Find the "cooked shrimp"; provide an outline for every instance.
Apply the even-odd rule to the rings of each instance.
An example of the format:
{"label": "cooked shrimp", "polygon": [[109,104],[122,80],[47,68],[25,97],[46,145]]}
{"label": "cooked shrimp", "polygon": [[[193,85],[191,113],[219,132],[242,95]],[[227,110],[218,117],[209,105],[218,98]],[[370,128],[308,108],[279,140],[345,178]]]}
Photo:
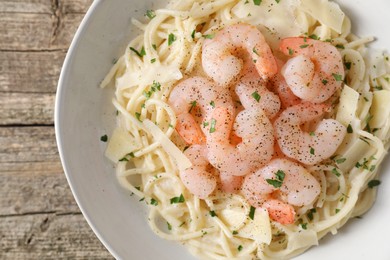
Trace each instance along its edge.
{"label": "cooked shrimp", "polygon": [[336,47],[327,42],[320,41],[301,37],[292,37],[281,40],[280,49],[284,54],[294,57],[289,59],[283,67],[281,72],[290,88],[295,95],[304,100],[316,103],[320,103],[330,98],[337,90],[341,88],[345,74],[341,55]]}
{"label": "cooked shrimp", "polygon": [[223,107],[229,110],[229,112],[234,113],[234,107],[228,90],[217,85],[205,78],[199,77],[192,77],[180,82],[172,91],[168,101],[176,114],[178,119],[176,129],[180,136],[189,144],[205,144],[205,137],[200,126],[203,120],[208,121],[207,115],[211,114],[215,107]]}
{"label": "cooked shrimp", "polygon": [[242,188],[244,195],[250,204],[255,207],[263,207],[267,209],[271,218],[272,219],[282,224],[292,224],[295,220],[295,211],[293,206],[299,207],[309,205],[313,203],[319,194],[321,189],[319,182],[302,166],[298,163],[285,159],[274,159],[264,167],[255,172],[245,176]]}
{"label": "cooked shrimp", "polygon": [[[212,115],[214,130],[207,134],[208,157],[211,164],[221,172],[236,176],[242,176],[267,163],[271,158],[273,154],[274,139],[273,128],[271,123],[263,111],[259,109],[243,110],[237,115],[233,125],[233,115],[224,108],[216,108]],[[235,146],[229,142],[229,137],[233,126],[235,133],[235,134],[242,138],[241,142]]]}
{"label": "cooked shrimp", "polygon": [[312,165],[330,157],[337,149],[343,140],[346,133],[346,128],[336,120],[332,119],[324,119],[318,123],[312,132],[305,132],[300,128],[304,123],[321,119],[321,118],[329,107],[324,104],[314,104],[309,102],[305,102],[300,104],[290,107],[283,111],[275,121],[274,126],[276,138],[280,148],[285,155],[307,165]]}
{"label": "cooked shrimp", "polygon": [[225,172],[220,172],[220,189],[225,192],[230,193],[236,193],[240,191],[241,187],[244,177],[242,176],[235,176]]}
{"label": "cooked shrimp", "polygon": [[272,119],[279,111],[281,106],[280,102],[279,97],[272,92],[267,89],[266,84],[260,77],[256,77],[256,75],[250,75],[252,76],[243,77],[239,82],[235,88],[235,90],[240,99],[240,101],[245,109],[250,109],[259,108],[263,110],[268,118]]}
{"label": "cooked shrimp", "polygon": [[272,77],[268,83],[268,87],[269,89],[277,94],[280,100],[282,109],[295,105],[301,102],[301,99],[294,95],[294,94],[289,87],[286,82],[283,76],[280,72],[284,64],[281,60],[277,59],[278,68],[278,72]]}
{"label": "cooked shrimp", "polygon": [[216,187],[217,183],[217,177],[209,163],[206,155],[207,151],[205,145],[191,145],[184,153],[192,163],[192,167],[180,172],[180,177],[182,181],[185,186],[191,193],[200,198],[203,199],[210,195]]}
{"label": "cooked shrimp", "polygon": [[248,24],[237,24],[226,27],[217,33],[213,39],[206,39],[204,42],[202,52],[202,65],[204,70],[208,76],[221,85],[228,85],[233,79],[239,75],[243,67],[243,60],[238,57],[240,52],[243,50],[250,55],[252,62],[254,62],[257,70],[259,74],[263,79],[267,79],[273,76],[277,70],[276,62],[272,52],[264,37],[256,27]]}

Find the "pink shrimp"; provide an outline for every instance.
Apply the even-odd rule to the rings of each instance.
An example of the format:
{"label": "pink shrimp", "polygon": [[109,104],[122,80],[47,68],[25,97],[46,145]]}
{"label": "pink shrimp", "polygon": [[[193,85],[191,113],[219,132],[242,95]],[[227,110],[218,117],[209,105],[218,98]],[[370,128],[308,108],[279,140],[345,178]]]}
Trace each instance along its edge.
{"label": "pink shrimp", "polygon": [[307,165],[312,165],[330,157],[337,149],[343,140],[346,133],[346,128],[336,120],[332,119],[324,119],[317,124],[312,132],[305,132],[301,129],[301,125],[308,122],[321,119],[321,118],[330,106],[323,104],[316,104],[305,102],[300,104],[290,107],[283,111],[275,121],[274,126],[276,138],[280,148],[285,155]]}
{"label": "pink shrimp", "polygon": [[199,77],[192,77],[180,82],[172,91],[168,101],[176,114],[178,119],[176,129],[180,136],[189,144],[205,144],[205,137],[201,128],[208,129],[200,126],[203,118],[206,122],[210,119],[208,117],[216,107],[222,107],[228,109],[229,113],[234,113],[234,107],[228,90],[217,86],[217,85],[205,78]]}
{"label": "pink shrimp", "polygon": [[225,192],[230,193],[237,193],[241,190],[241,186],[244,178],[243,176],[238,176],[230,175],[229,173],[225,172],[220,172],[220,189]]}
{"label": "pink shrimp", "polygon": [[312,204],[320,193],[321,188],[319,182],[302,166],[297,163],[284,159],[274,159],[265,166],[257,171],[246,176],[245,177],[242,187],[243,194],[250,204],[255,207],[263,207],[267,209],[271,219],[282,224],[291,224],[295,222],[295,211],[294,206],[300,207]]}
{"label": "pink shrimp", "polygon": [[182,181],[185,186],[191,193],[200,198],[203,199],[209,196],[215,189],[217,185],[217,176],[214,172],[207,159],[207,153],[205,145],[191,145],[184,153],[189,159],[192,163],[192,167],[180,172],[180,177]]}
{"label": "pink shrimp", "polygon": [[220,85],[227,85],[236,77],[237,77],[243,68],[243,61],[238,57],[240,52],[245,51],[251,57],[251,61],[254,62],[258,73],[263,79],[267,79],[273,76],[277,71],[276,61],[270,48],[261,32],[254,26],[247,24],[237,24],[226,27],[217,33],[213,39],[206,39],[203,45],[202,54],[202,66],[207,75]]}
{"label": "pink shrimp", "polygon": [[286,62],[281,72],[290,88],[295,95],[304,100],[316,103],[320,103],[330,98],[335,92],[341,88],[345,74],[341,55],[336,47],[327,42],[324,42],[303,37],[292,37],[284,39],[280,42],[280,50],[285,54],[293,57]]}
{"label": "pink shrimp", "polygon": [[254,109],[259,108],[263,110],[268,118],[272,119],[279,112],[281,104],[278,96],[272,92],[268,90],[266,84],[257,74],[250,74],[250,76],[243,77],[236,86],[235,90],[240,99],[240,101],[245,109]]}
{"label": "pink shrimp", "polygon": [[[237,115],[233,125],[233,115],[224,108],[216,108],[212,114],[211,123],[213,127],[207,135],[208,158],[211,164],[221,172],[231,175],[238,176],[242,176],[265,164],[271,159],[273,152],[274,140],[272,124],[261,109],[243,110]],[[234,146],[229,141],[229,137],[233,126],[237,135],[242,138],[242,142]]]}

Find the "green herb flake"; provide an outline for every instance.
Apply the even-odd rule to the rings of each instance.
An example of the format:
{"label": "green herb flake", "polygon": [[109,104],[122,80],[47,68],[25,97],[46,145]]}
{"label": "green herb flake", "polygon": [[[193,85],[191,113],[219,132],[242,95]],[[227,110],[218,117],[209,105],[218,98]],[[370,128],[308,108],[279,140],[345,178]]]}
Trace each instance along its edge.
{"label": "green herb flake", "polygon": [[249,0],[247,0],[243,3],[246,4],[250,3],[249,2]]}
{"label": "green herb flake", "polygon": [[309,133],[310,136],[315,136],[315,132],[312,131],[310,132]]}
{"label": "green herb flake", "polygon": [[275,0],[275,2],[279,4],[281,0]]}
{"label": "green herb flake", "polygon": [[336,208],[335,211],[336,214],[340,212],[340,209]]}
{"label": "green herb flake", "polygon": [[194,39],[195,39],[195,36],[196,30],[194,29],[191,34],[191,38]]}
{"label": "green herb flake", "polygon": [[260,6],[259,5],[261,4],[262,0],[253,0],[254,5]]}
{"label": "green herb flake", "polygon": [[214,212],[216,211],[209,211],[210,216],[212,217],[216,217],[218,215]]}
{"label": "green herb flake", "polygon": [[254,220],[254,216],[256,209],[256,208],[252,206],[250,207],[249,218],[253,220]]}
{"label": "green herb flake", "polygon": [[313,34],[312,34],[308,37],[315,40],[319,40],[320,39],[317,35]]}
{"label": "green herb flake", "polygon": [[145,197],[144,197],[139,200],[141,202],[145,200]]}
{"label": "green herb flake", "polygon": [[215,102],[213,101],[211,101],[210,104],[214,109],[215,107]]}
{"label": "green herb flake", "polygon": [[214,35],[212,34],[208,34],[201,36],[207,39],[213,39],[214,37]]}
{"label": "green herb flake", "polygon": [[336,159],[335,162],[338,164],[340,164],[346,161],[346,158],[338,158],[340,159]]}
{"label": "green herb flake", "polygon": [[141,122],[143,121],[140,119],[141,115],[139,112],[135,112],[135,115],[137,119]]}
{"label": "green herb flake", "polygon": [[104,135],[100,137],[100,141],[105,142],[107,142],[108,138],[108,136],[106,135]]}
{"label": "green herb flake", "polygon": [[172,230],[172,227],[170,223],[168,222],[167,221],[167,226],[168,230]]}
{"label": "green herb flake", "polygon": [[237,235],[238,233],[239,232],[235,230],[233,231],[232,232],[233,235]]}
{"label": "green herb flake", "polygon": [[323,85],[325,85],[329,82],[325,79],[323,79],[322,82]]}
{"label": "green herb flake", "polygon": [[288,48],[288,52],[291,57],[294,53],[294,50],[290,48]]}
{"label": "green herb flake", "polygon": [[333,168],[331,172],[338,177],[342,176],[341,175],[339,171],[335,168]]}
{"label": "green herb flake", "polygon": [[173,204],[184,203],[185,201],[185,199],[182,193],[179,197],[174,197],[170,199],[170,203]]}
{"label": "green herb flake", "polygon": [[155,50],[157,50],[157,48],[156,44],[152,44],[152,48]]}
{"label": "green herb flake", "polygon": [[156,58],[154,58],[150,60],[151,63],[155,63],[156,62]]}
{"label": "green herb flake", "polygon": [[172,33],[170,33],[168,37],[168,46],[172,45],[173,42],[176,41],[176,36]]}
{"label": "green herb flake", "polygon": [[306,230],[307,228],[307,223],[302,223],[300,224],[302,228],[302,229]]}
{"label": "green herb flake", "polygon": [[144,98],[149,99],[151,97],[152,93],[151,91],[145,92],[147,91],[143,91],[143,93],[142,94],[146,97]]}
{"label": "green herb flake", "polygon": [[251,95],[258,103],[260,101],[261,97],[257,91],[253,92]]}
{"label": "green herb flake", "polygon": [[346,68],[346,69],[350,70],[351,68],[351,62],[345,62],[344,64]]}
{"label": "green herb flake", "polygon": [[308,219],[312,221],[314,218],[313,214],[316,213],[316,208],[314,208],[310,209],[311,210],[307,213],[307,217],[310,218]]}
{"label": "green herb flake", "polygon": [[372,189],[373,188],[380,185],[381,183],[381,181],[379,180],[372,180],[368,182],[368,187]]}
{"label": "green herb flake", "polygon": [[376,90],[383,90],[383,87],[380,85],[372,87]]}
{"label": "green herb flake", "polygon": [[340,44],[336,44],[335,47],[341,49],[345,49],[344,45]]}
{"label": "green herb flake", "polygon": [[146,16],[150,19],[154,19],[152,18],[156,17],[156,15],[154,11],[152,10],[147,10],[145,14],[145,16]]}
{"label": "green herb flake", "polygon": [[130,47],[130,50],[134,52],[137,56],[141,57],[141,58],[146,55],[146,53],[144,48],[143,45],[141,51],[139,51],[132,47]]}
{"label": "green herb flake", "polygon": [[301,47],[299,48],[306,48],[310,45],[308,44],[304,44],[299,46]]}
{"label": "green herb flake", "polygon": [[211,124],[209,132],[212,133],[213,133],[217,130],[215,129],[216,123],[216,119],[212,118],[211,120]]}
{"label": "green herb flake", "polygon": [[238,251],[241,251],[243,248],[242,244],[241,246],[240,244],[237,248]]}
{"label": "green herb flake", "polygon": [[253,51],[257,56],[260,56],[256,49],[255,48],[254,46]]}
{"label": "green herb flake", "polygon": [[285,177],[285,173],[281,170],[278,170],[275,174],[276,179],[266,179],[267,183],[275,187],[276,188],[280,188],[282,185],[283,181]]}
{"label": "green herb flake", "polygon": [[208,126],[209,124],[209,122],[203,122],[203,126],[204,128]]}
{"label": "green herb flake", "polygon": [[152,83],[151,89],[155,92],[156,90],[161,91],[161,84],[159,82],[153,81],[153,85]]}
{"label": "green herb flake", "polygon": [[315,155],[315,151],[314,148],[310,147],[310,154]]}
{"label": "green herb flake", "polygon": [[194,107],[196,107],[197,103],[196,101],[192,101],[190,104],[191,106],[189,110],[189,113],[191,113],[191,112]]}
{"label": "green herb flake", "polygon": [[352,124],[348,124],[347,129],[347,133],[353,133],[353,129],[351,125]]}
{"label": "green herb flake", "polygon": [[332,73],[332,75],[336,81],[342,81],[343,79],[342,80],[342,75],[336,74],[337,73]]}
{"label": "green herb flake", "polygon": [[126,159],[126,156],[124,157],[120,159],[119,158],[119,162],[120,162],[127,161],[125,162],[129,161],[127,157]]}
{"label": "green herb flake", "polygon": [[156,206],[158,205],[158,201],[153,198],[151,198],[150,204]]}

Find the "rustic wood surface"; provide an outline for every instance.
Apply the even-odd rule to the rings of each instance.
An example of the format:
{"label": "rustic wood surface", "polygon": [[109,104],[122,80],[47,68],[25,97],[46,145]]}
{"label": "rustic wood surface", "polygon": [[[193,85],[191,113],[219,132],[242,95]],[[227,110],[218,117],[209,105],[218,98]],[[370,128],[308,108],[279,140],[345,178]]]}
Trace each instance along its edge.
{"label": "rustic wood surface", "polygon": [[67,49],[78,26],[93,0],[0,0],[0,7],[0,211],[0,259],[113,259],[109,253],[95,236],[83,217],[72,195],[62,169],[55,141],[53,112],[56,88],[60,71]]}

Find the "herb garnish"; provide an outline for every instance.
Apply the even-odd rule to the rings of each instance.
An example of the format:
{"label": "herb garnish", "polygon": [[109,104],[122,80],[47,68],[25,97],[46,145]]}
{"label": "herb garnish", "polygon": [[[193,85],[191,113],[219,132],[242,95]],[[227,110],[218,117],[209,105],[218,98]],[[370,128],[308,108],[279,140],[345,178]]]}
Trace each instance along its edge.
{"label": "herb garnish", "polygon": [[215,102],[213,101],[211,101],[210,104],[214,109],[215,107]]}
{"label": "herb garnish", "polygon": [[347,133],[353,133],[353,129],[351,125],[352,124],[348,124],[347,129]]}
{"label": "herb garnish", "polygon": [[209,214],[212,216],[210,217],[214,217],[217,216],[215,212],[216,211],[209,211]]}
{"label": "herb garnish", "polygon": [[241,251],[243,248],[242,244],[241,246],[240,244],[237,249],[239,251]]}
{"label": "herb garnish", "polygon": [[282,185],[283,181],[285,177],[285,175],[284,171],[280,170],[278,170],[275,174],[276,179],[266,179],[267,183],[275,187],[276,188],[280,188]]}
{"label": "herb garnish", "polygon": [[254,4],[258,6],[261,4],[262,0],[253,0]]}
{"label": "herb garnish", "polygon": [[170,33],[168,37],[168,46],[172,45],[173,42],[176,41],[176,36],[172,33]]}
{"label": "herb garnish", "polygon": [[253,92],[251,95],[258,103],[260,101],[261,97],[257,91]]}
{"label": "herb garnish", "polygon": [[290,48],[288,48],[289,54],[290,56],[294,54],[294,50]]}
{"label": "herb garnish", "polygon": [[249,218],[253,220],[254,220],[254,216],[256,208],[252,206],[250,207]]}
{"label": "herb garnish", "polygon": [[368,186],[369,188],[373,188],[381,184],[381,181],[379,180],[372,180],[368,182]]}
{"label": "herb garnish", "polygon": [[212,133],[213,133],[217,130],[215,129],[216,123],[216,119],[212,118],[211,120],[211,124],[209,132]]}
{"label": "herb garnish", "polygon": [[197,102],[195,101],[193,101],[189,104],[191,104],[191,106],[188,112],[191,113],[192,109],[197,105]]}
{"label": "herb garnish", "polygon": [[158,205],[158,201],[153,198],[151,198],[151,202],[150,200],[151,205],[157,206]]}
{"label": "herb garnish", "polygon": [[100,137],[100,140],[103,142],[107,142],[108,138],[108,136],[106,135],[104,135]]}
{"label": "herb garnish", "polygon": [[185,202],[185,199],[182,193],[179,197],[174,197],[170,199],[170,203],[172,204],[183,203]]}
{"label": "herb garnish", "polygon": [[145,14],[145,16],[146,16],[150,19],[154,19],[152,18],[156,17],[156,15],[154,11],[152,10],[147,10]]}
{"label": "herb garnish", "polygon": [[343,79],[342,80],[342,75],[336,74],[337,73],[332,73],[332,75],[336,81],[342,81]]}
{"label": "herb garnish", "polygon": [[310,154],[314,155],[315,153],[315,152],[314,148],[310,147]]}
{"label": "herb garnish", "polygon": [[137,56],[141,57],[141,58],[146,55],[146,53],[143,45],[142,48],[140,52],[135,49],[136,48],[130,47],[130,50],[134,52]]}

